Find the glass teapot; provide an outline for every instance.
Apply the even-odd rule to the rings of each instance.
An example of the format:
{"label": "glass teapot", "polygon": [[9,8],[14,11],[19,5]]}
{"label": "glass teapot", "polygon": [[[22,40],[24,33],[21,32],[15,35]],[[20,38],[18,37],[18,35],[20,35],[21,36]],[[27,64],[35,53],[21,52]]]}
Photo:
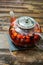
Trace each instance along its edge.
{"label": "glass teapot", "polygon": [[39,43],[42,38],[41,29],[41,28],[37,22],[32,18],[28,16],[23,16],[16,19],[14,16],[14,14],[11,10],[10,14],[11,18],[10,22],[11,22],[9,30],[9,34],[13,43],[17,46],[20,47],[30,47],[34,45],[35,45],[40,48],[43,48],[41,47],[40,47]]}

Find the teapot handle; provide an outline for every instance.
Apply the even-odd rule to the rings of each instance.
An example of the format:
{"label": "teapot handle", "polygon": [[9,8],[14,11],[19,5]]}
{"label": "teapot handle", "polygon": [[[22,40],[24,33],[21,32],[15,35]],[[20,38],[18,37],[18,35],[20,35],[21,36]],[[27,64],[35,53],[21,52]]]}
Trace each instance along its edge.
{"label": "teapot handle", "polygon": [[43,33],[35,33],[35,34],[39,35],[40,38],[39,41],[36,42],[35,46],[39,48],[41,50],[43,50]]}

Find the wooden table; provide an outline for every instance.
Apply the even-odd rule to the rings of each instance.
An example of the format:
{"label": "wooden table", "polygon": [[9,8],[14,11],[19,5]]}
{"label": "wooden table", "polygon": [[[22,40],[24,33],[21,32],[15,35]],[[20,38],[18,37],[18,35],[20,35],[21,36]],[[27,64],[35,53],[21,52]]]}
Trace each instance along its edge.
{"label": "wooden table", "polygon": [[[11,64],[15,65],[13,64],[17,65],[21,64],[19,65],[25,65],[30,64],[28,65],[32,64],[31,65],[35,64],[33,65],[38,64],[36,65],[41,64],[39,65],[43,64],[43,51],[42,51],[35,47],[31,49],[31,48],[27,50],[19,51],[15,51],[11,52],[9,49],[10,45],[9,47],[9,43],[7,37],[5,35],[9,34],[6,32],[0,32],[0,39],[1,37],[0,44],[0,58],[3,57],[1,58],[5,57],[6,58],[4,59],[3,63],[4,61],[7,62],[8,63],[5,63],[10,65]],[[0,61],[1,63],[2,61],[0,59]],[[5,61],[5,59],[7,60],[8,61]],[[2,40],[3,38],[3,42]],[[9,63],[8,62],[9,61]]]}
{"label": "wooden table", "polygon": [[[10,15],[9,14],[10,10],[13,10],[15,13],[15,17],[17,18],[21,16],[30,16],[33,17],[40,25],[43,33],[43,0],[20,0],[22,1],[18,0],[20,1],[14,0],[3,0],[5,1],[1,0],[0,1],[0,32],[8,34],[7,33],[9,28],[10,22]],[[14,62],[15,65],[43,65],[43,51],[38,50],[37,48],[32,48],[34,49],[31,49],[23,51],[16,51],[12,52],[14,56],[16,59]],[[13,65],[13,64],[12,63],[12,65]]]}

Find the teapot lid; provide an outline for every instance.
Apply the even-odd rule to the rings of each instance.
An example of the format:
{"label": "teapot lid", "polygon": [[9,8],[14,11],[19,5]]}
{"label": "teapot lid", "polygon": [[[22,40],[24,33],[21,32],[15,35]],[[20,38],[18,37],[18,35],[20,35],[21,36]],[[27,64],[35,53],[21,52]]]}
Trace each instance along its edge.
{"label": "teapot lid", "polygon": [[25,29],[30,29],[34,27],[35,26],[35,22],[33,18],[26,16],[24,16],[17,19],[17,24],[20,28]]}

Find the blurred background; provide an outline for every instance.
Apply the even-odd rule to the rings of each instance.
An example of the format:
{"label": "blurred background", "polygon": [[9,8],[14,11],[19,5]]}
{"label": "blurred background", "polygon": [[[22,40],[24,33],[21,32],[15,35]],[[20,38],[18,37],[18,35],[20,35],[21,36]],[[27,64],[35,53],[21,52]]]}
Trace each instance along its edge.
{"label": "blurred background", "polygon": [[[4,44],[3,43],[5,43],[6,44],[6,42],[8,43],[7,39],[5,39],[5,35],[3,33],[5,32],[5,33],[8,32],[9,29],[9,26],[10,26],[10,14],[9,13],[10,11],[14,11],[15,15],[16,18],[20,17],[20,16],[29,16],[35,19],[40,25],[43,33],[43,0],[0,0],[0,33],[2,33],[2,34],[0,34],[0,43],[2,43],[2,46],[4,46],[4,47],[9,47],[6,45],[6,46],[4,46]],[[20,51],[20,52],[18,51],[13,52],[14,56],[17,58],[17,61],[15,60],[16,61],[16,64],[14,64],[14,65],[22,65],[23,62],[23,65],[28,65],[28,63],[25,62],[33,62],[33,61],[40,61],[43,60],[43,52],[40,52],[33,49],[33,50],[30,50],[30,51]],[[18,63],[18,60],[19,60],[19,62],[21,61],[21,64]],[[2,63],[2,61],[0,61],[0,63]],[[1,55],[0,55],[0,58],[1,58]],[[10,64],[10,65],[13,65],[13,64]],[[4,40],[4,42],[2,40]],[[35,63],[37,65],[36,62]],[[5,65],[4,63],[3,65]],[[31,65],[32,63],[30,64]],[[18,59],[18,58],[20,58]],[[3,34],[3,35],[2,35]],[[3,51],[2,51],[3,52]],[[6,51],[7,52],[7,51]],[[9,61],[9,60],[8,60]],[[43,61],[42,61],[43,62]],[[2,64],[1,64],[2,65]],[[42,65],[43,65],[43,64]]]}
{"label": "blurred background", "polygon": [[12,9],[14,11],[16,19],[17,18],[21,16],[29,16],[35,19],[40,25],[42,29],[42,33],[43,31],[43,0],[0,0],[0,31],[8,31],[10,22],[10,17],[9,13]]}

